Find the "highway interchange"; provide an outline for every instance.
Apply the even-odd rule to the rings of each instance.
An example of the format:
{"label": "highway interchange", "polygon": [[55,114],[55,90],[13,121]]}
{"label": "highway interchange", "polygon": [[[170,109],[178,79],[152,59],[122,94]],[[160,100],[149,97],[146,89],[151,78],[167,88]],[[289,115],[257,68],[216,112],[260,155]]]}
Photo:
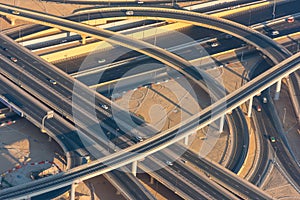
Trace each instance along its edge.
{"label": "highway interchange", "polygon": [[[15,82],[20,81],[16,84],[18,84],[22,87],[29,87],[30,89],[27,88],[27,91],[37,98],[47,100],[47,104],[49,105],[59,113],[63,115],[69,119],[72,119],[72,109],[74,109],[70,103],[70,98],[75,95],[72,90],[74,82],[73,84],[72,81],[75,81],[67,77],[63,74],[56,70],[53,70],[53,68],[49,68],[49,64],[44,61],[36,59],[37,60],[35,69],[39,70],[33,70],[32,66],[32,61],[33,57],[26,57],[31,53],[28,51],[23,49],[18,50],[19,47],[15,46],[10,46],[9,49],[14,49],[15,57],[22,58],[17,64],[21,63],[21,67],[25,67],[20,70],[19,66],[17,66],[13,63],[8,63],[10,62],[7,58],[3,57],[1,60],[2,63],[6,63],[2,66],[10,65],[12,67],[4,68],[4,67],[0,70],[5,70],[4,75],[12,77],[14,75]],[[83,101],[84,105],[84,111],[79,108],[77,110],[83,117],[78,119],[82,124],[78,123],[81,127],[82,131],[88,129],[87,134],[91,134],[94,130],[93,123],[95,123],[93,118],[89,116],[89,112],[93,109],[90,102]],[[272,51],[265,53],[272,60],[276,63],[279,61],[284,60],[284,57],[288,57],[286,51],[282,51],[281,47],[277,48],[276,45],[272,44],[275,48]],[[98,111],[98,115],[99,119],[106,118],[111,114],[106,112],[112,110],[103,110],[99,105]],[[297,58],[294,58],[295,62],[292,59],[291,62],[292,64],[286,64],[286,68],[282,68],[288,71],[287,73],[293,72],[289,69],[295,70],[293,64],[298,66],[298,62]],[[83,92],[83,96],[87,97],[93,95],[87,91],[87,87],[79,83],[79,88],[80,92]],[[195,76],[191,71],[187,70],[188,71],[183,73],[195,81],[197,81],[203,77]],[[266,88],[266,86],[258,82],[262,80],[262,77],[257,83],[259,89],[255,88],[252,94],[262,90]],[[113,121],[110,122],[105,120],[105,124],[102,124],[102,129],[107,129],[111,131],[112,128],[107,127],[107,122],[111,127],[115,126]],[[99,95],[97,99],[96,105],[108,104],[109,101],[101,99]],[[53,88],[49,80],[53,78],[60,84],[55,85],[55,92],[52,91]],[[5,73],[9,73],[9,70],[14,70],[19,71],[19,73],[22,73],[24,79],[22,81],[19,77],[21,76],[19,74],[15,74],[11,71],[9,75],[5,74]],[[210,112],[208,109],[206,112],[201,112],[202,115],[197,116],[193,119],[197,120],[197,124],[199,123],[198,118],[200,116],[207,116]],[[227,100],[227,106],[229,106],[229,109],[236,107],[235,104],[230,105],[229,98]],[[101,141],[101,136],[99,142],[100,146],[106,146],[105,142]],[[25,76],[26,75],[25,70],[29,73],[35,78]],[[276,77],[280,76],[280,70],[278,74],[278,72],[274,71],[274,75]],[[296,171],[295,175],[294,180],[299,183],[297,180],[298,176]],[[161,142],[169,143],[165,138],[165,142],[162,137],[160,143]],[[173,167],[180,168],[180,171],[185,171],[175,164]],[[286,159],[290,158],[282,153],[282,156]],[[37,79],[43,84],[36,82],[34,84],[34,80]],[[78,102],[78,107],[82,108],[81,102]],[[151,133],[153,131],[148,128],[147,132]],[[258,46],[263,52],[266,50]],[[40,66],[41,64],[45,64],[45,68]],[[219,180],[224,180],[224,178],[220,176]],[[240,95],[237,100],[232,101],[240,101]],[[245,96],[243,101],[247,100],[247,96]],[[216,173],[213,177],[219,177]],[[138,150],[138,148],[134,149],[133,148],[130,150]],[[274,57],[278,51],[279,51],[278,55]],[[140,130],[141,132],[145,132],[145,130]],[[195,199],[195,196],[189,198]],[[109,9],[109,14],[113,14],[110,11]],[[230,97],[235,98],[232,94]],[[219,116],[215,116],[216,120]],[[93,135],[89,137],[97,137]],[[211,165],[207,162],[207,166]],[[247,191],[246,187],[244,190],[242,191]],[[5,52],[2,52],[6,57]],[[47,90],[47,93],[42,91]],[[49,124],[46,124],[47,129]],[[212,173],[216,170],[214,170],[209,173]],[[230,182],[225,184],[230,185]],[[112,130],[113,133],[117,131]],[[79,149],[83,147],[80,145]],[[26,67],[22,66],[23,63]],[[35,114],[31,113],[30,116]],[[249,192],[246,193],[250,196]],[[148,12],[147,15],[151,15]],[[254,43],[252,40],[250,43]],[[183,63],[187,63],[184,60]],[[267,75],[265,75],[267,81]],[[43,88],[39,87],[43,85]],[[67,149],[68,152],[71,149]],[[254,192],[253,195],[257,195]],[[158,142],[160,139],[157,138]],[[220,103],[221,106],[222,109],[222,104]],[[121,127],[126,129],[126,127]],[[280,148],[279,146],[275,148]],[[74,164],[75,166],[79,164]],[[94,163],[91,167],[95,165]],[[262,193],[258,195],[263,195]],[[253,196],[252,198],[257,198]],[[271,77],[273,74],[270,74]],[[193,128],[192,123],[190,122]],[[152,140],[155,141],[155,138]],[[140,146],[144,143],[141,143]],[[148,149],[151,146],[149,145]],[[175,68],[179,70],[181,69]],[[122,112],[121,110],[118,112]],[[204,118],[205,120],[209,120]],[[208,123],[207,121],[204,123]],[[292,170],[293,168],[289,168]],[[0,195],[2,194],[0,191]],[[133,12],[137,13],[136,11]],[[276,144],[280,145],[279,143]],[[51,120],[48,121],[51,122]],[[48,131],[51,132],[51,130]],[[175,151],[175,149],[172,150]],[[203,168],[203,162],[202,165]],[[129,8],[132,9],[134,8]],[[171,16],[174,17],[176,16]],[[4,39],[7,40],[9,39]],[[181,63],[176,66],[181,64]],[[126,124],[126,119],[125,122]],[[293,159],[288,159],[291,160]],[[295,165],[290,165],[293,166]],[[240,190],[242,189],[237,189]]]}

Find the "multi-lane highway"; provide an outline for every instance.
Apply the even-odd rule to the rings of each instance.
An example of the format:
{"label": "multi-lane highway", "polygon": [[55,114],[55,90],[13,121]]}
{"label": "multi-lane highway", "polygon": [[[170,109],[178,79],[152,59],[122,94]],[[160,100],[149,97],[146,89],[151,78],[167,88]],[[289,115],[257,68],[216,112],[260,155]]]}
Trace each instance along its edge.
{"label": "multi-lane highway", "polygon": [[[227,106],[230,110],[237,105],[247,100],[249,95],[253,95],[267,88],[269,84],[275,83],[277,79],[284,77],[288,74],[299,68],[300,59],[298,53],[273,68],[265,72],[226,97],[200,112],[198,116],[193,117],[188,123],[183,126],[179,131],[177,126],[171,131],[161,133],[143,142],[128,148],[125,152],[121,151],[89,164],[89,166],[85,168],[77,168],[65,173],[64,176],[58,175],[60,177],[58,181],[50,181],[53,179],[57,180],[55,176],[39,180],[39,181],[30,183],[26,186],[22,185],[2,191],[0,193],[0,197],[5,198],[3,197],[13,196],[17,194],[21,196],[38,189],[32,185],[39,184],[39,188],[46,187],[54,187],[67,185],[75,179],[83,178],[81,179],[89,178],[89,176],[83,177],[83,173],[96,174],[100,174],[120,165],[121,162],[123,165],[131,162],[129,158],[138,159],[142,158],[154,151],[157,151],[163,148],[167,145],[184,137],[187,130],[189,130],[195,126],[195,120],[200,122],[200,124],[205,125],[218,118],[221,116],[224,108],[223,102],[227,101]],[[217,107],[214,111],[214,115],[211,116],[211,107]],[[259,196],[264,195],[256,190],[254,193]],[[245,188],[251,189],[248,184]],[[175,133],[178,137],[173,137]],[[82,172],[78,175],[78,170]],[[224,171],[217,172],[223,174]],[[33,187],[28,188],[29,184]],[[21,187],[25,190],[20,190]],[[47,181],[46,185],[43,184]],[[243,181],[241,184],[245,184]]]}
{"label": "multi-lane highway", "polygon": [[[72,103],[70,101],[72,94],[66,90],[62,84],[54,84],[49,81],[50,80],[62,81],[57,79],[59,77],[54,78],[38,70],[43,67],[43,63],[38,63],[38,61],[33,61],[34,56],[32,57],[28,56],[27,52],[19,49],[11,43],[9,43],[9,38],[4,36],[1,39],[6,49],[1,52],[7,57],[1,56],[1,73],[4,74],[11,79],[17,84],[48,105],[67,116],[72,117]],[[81,144],[81,148],[86,152],[78,154],[77,163],[69,162],[69,168],[77,166],[81,164],[80,160],[81,156],[88,154],[88,151],[92,151],[94,156],[102,157],[105,156],[107,148],[106,147],[107,143],[98,139],[97,148],[92,145],[93,142],[86,140],[84,135],[80,134],[83,138],[82,142],[80,136],[76,136],[77,132],[81,133],[91,129],[80,126],[77,124],[78,129],[73,128],[77,131],[58,131],[65,137],[69,137],[73,143],[63,145],[68,145],[69,149],[77,149],[75,146]],[[128,177],[127,183],[131,182],[130,186],[121,182],[123,190],[128,189],[124,193],[129,195],[130,198],[136,197],[137,198],[152,198],[144,187],[139,183],[130,178],[130,174],[115,173],[113,177],[123,178]],[[8,59],[13,57],[19,57],[15,64],[14,62]],[[65,139],[58,137],[61,141],[58,143],[64,143]],[[46,121],[45,128],[48,129],[48,121]],[[46,73],[51,74],[51,70]],[[87,120],[91,118],[85,117]],[[136,188],[131,186],[136,185]],[[62,96],[64,95],[71,95],[69,96]],[[33,68],[34,65],[37,68]],[[52,75],[54,75],[52,70]]]}

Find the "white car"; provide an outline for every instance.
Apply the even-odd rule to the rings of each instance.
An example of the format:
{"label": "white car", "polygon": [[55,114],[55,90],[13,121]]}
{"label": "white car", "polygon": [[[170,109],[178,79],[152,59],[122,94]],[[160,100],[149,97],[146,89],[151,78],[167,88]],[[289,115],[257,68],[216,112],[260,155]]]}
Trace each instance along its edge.
{"label": "white car", "polygon": [[220,45],[216,42],[212,42],[214,43],[211,43],[211,47],[216,47]]}
{"label": "white car", "polygon": [[263,103],[267,103],[267,101],[268,101],[266,97],[263,97]]}
{"label": "white car", "polygon": [[102,105],[100,106],[106,110],[108,109],[108,106],[104,104],[100,104]]}
{"label": "white car", "polygon": [[103,59],[100,59],[99,58],[98,63],[103,63],[107,60]]}
{"label": "white car", "polygon": [[273,36],[279,35],[279,31],[272,31],[271,35],[272,33],[272,37]]}
{"label": "white car", "polygon": [[142,142],[143,140],[144,139],[140,136],[135,136],[135,140],[138,142]]}
{"label": "white car", "polygon": [[170,161],[166,161],[166,164],[169,166],[173,166],[173,163]]}
{"label": "white car", "polygon": [[57,83],[55,80],[51,79],[49,79],[49,82],[54,85],[58,84]]}
{"label": "white car", "polygon": [[134,13],[134,11],[126,11],[126,15],[133,15]]}

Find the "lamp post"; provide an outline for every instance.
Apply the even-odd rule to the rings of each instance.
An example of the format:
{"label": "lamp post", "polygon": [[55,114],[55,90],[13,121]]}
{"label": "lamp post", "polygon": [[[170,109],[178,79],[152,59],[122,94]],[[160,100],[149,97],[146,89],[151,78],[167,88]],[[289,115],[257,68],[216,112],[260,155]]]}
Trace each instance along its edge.
{"label": "lamp post", "polygon": [[286,112],[286,107],[284,107],[283,121],[282,124],[283,122],[283,128],[285,126]]}
{"label": "lamp post", "polygon": [[42,121],[41,132],[46,133],[45,126],[44,128],[45,119],[49,119],[53,118],[54,114],[54,112],[55,111],[51,110],[49,111],[48,111],[46,115],[43,117]]}
{"label": "lamp post", "polygon": [[276,15],[275,11],[276,13],[276,0],[274,0],[273,7],[273,9],[272,14],[274,20],[276,16]]}

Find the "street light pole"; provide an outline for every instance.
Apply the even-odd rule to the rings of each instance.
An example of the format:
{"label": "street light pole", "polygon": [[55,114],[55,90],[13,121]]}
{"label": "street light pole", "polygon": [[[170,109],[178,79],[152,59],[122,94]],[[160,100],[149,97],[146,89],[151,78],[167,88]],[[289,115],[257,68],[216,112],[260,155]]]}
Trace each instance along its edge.
{"label": "street light pole", "polygon": [[54,112],[55,111],[52,110],[48,111],[46,115],[43,117],[42,122],[41,128],[41,132],[46,133],[45,126],[44,128],[45,119],[49,119],[53,118],[54,114]]}
{"label": "street light pole", "polygon": [[284,107],[283,121],[282,124],[283,122],[283,128],[285,126],[286,112],[286,107]]}
{"label": "street light pole", "polygon": [[276,0],[274,0],[273,7],[273,11],[272,14],[274,20],[276,16],[275,11],[276,13]]}

